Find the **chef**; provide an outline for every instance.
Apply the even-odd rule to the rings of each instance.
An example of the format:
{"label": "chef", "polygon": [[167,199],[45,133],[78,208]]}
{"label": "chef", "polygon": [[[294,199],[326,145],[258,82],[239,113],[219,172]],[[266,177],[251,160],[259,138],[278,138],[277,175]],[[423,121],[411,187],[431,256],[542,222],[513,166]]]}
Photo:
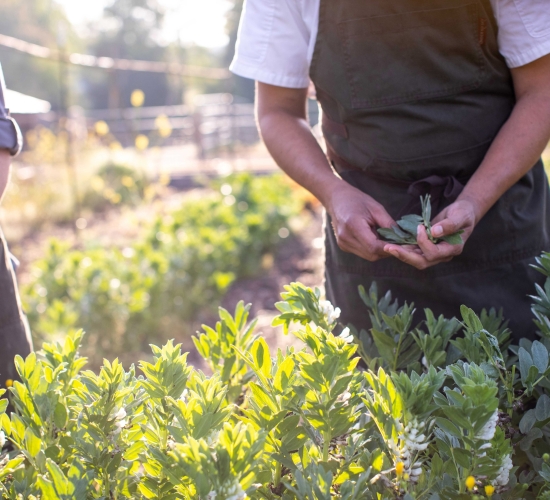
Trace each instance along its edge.
{"label": "chef", "polygon": [[[5,388],[12,385],[14,379],[18,378],[14,363],[14,356],[19,355],[25,358],[32,351],[32,345],[26,320],[22,312],[13,266],[4,236],[0,229],[0,388]],[[4,101],[5,89],[4,77],[0,65],[0,201],[8,184],[11,157],[19,153],[22,145],[21,134],[16,122],[10,117]]]}
{"label": "chef", "polygon": [[[389,290],[401,301],[414,302],[418,311],[427,306],[448,317],[458,315],[462,303],[479,312],[482,308],[502,308],[517,338],[535,334],[528,295],[534,293],[534,283],[544,278],[530,267],[536,256],[550,249],[550,203],[548,183],[540,157],[550,138],[550,0],[246,0],[232,72],[257,81],[257,117],[263,140],[281,168],[320,200],[326,209],[326,297],[342,310],[342,321],[366,329],[370,321],[356,289],[376,281],[381,292]],[[463,244],[431,243],[423,227],[418,228],[417,247],[385,243],[377,233],[377,228],[391,228],[402,215],[420,211],[419,196],[430,194],[433,207],[433,235],[438,237],[462,231]],[[307,86],[311,79],[323,113],[322,126],[328,158],[311,133],[306,117]]]}

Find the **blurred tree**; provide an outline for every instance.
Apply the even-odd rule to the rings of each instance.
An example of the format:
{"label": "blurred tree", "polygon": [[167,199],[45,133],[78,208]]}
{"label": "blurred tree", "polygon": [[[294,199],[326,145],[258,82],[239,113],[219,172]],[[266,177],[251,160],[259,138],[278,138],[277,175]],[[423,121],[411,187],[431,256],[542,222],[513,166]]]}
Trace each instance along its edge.
{"label": "blurred tree", "polygon": [[[226,67],[230,64],[234,56],[239,23],[244,3],[244,0],[234,0],[232,8],[228,11],[227,18],[226,31],[229,37],[229,41],[224,60]],[[233,75],[231,81],[231,92],[236,95],[244,98],[252,102],[254,99],[254,83],[252,80]]]}
{"label": "blurred tree", "polygon": [[[75,50],[80,47],[79,41],[68,23],[63,9],[53,0],[1,0],[0,5],[0,33],[22,39],[26,41],[53,48],[57,47],[61,30],[67,43],[67,48]],[[59,64],[54,61],[43,60],[0,46],[0,61],[3,67],[7,85],[11,89],[50,101],[54,109],[58,108],[60,99],[59,73]]]}
{"label": "blurred tree", "polygon": [[[98,56],[156,61],[166,60],[167,48],[161,42],[161,32],[165,12],[160,0],[114,0],[104,11],[102,19],[95,24],[93,38],[90,44],[90,51]],[[115,70],[110,72],[96,72],[85,80],[93,107],[99,108],[114,107],[129,107],[132,90],[139,88],[145,92],[145,106],[165,105],[170,102],[168,76],[164,74]]]}

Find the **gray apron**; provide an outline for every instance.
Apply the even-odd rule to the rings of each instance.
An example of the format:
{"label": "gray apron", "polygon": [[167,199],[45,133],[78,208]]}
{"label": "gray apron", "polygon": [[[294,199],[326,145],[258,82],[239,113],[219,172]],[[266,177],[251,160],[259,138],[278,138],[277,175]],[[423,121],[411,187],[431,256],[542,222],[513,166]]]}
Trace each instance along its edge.
{"label": "gray apron", "polygon": [[[321,0],[319,30],[310,73],[324,114],[323,130],[331,163],[345,180],[381,203],[393,218],[419,210],[419,194],[432,194],[435,214],[454,201],[464,185],[479,166],[492,142],[510,115],[516,101],[510,72],[498,50],[496,23],[488,0]],[[415,302],[418,312],[429,306],[437,315],[458,316],[460,305],[465,304],[479,312],[483,308],[502,308],[516,337],[533,336],[535,332],[528,295],[534,293],[534,282],[542,283],[544,278],[531,268],[535,256],[550,248],[549,233],[550,212],[548,182],[540,160],[520,181],[504,194],[479,223],[465,246],[463,255],[422,272],[392,257],[372,263],[340,250],[328,219],[326,226],[326,287],[328,299],[342,309],[342,320],[360,329],[370,327],[367,311],[357,293],[359,284],[368,288],[375,280],[382,292],[389,290],[401,301]]]}
{"label": "gray apron", "polygon": [[0,231],[0,388],[5,388],[7,380],[14,380],[18,378],[14,363],[14,357],[18,354],[24,358],[32,351],[32,343],[26,319],[22,312],[14,271],[7,245],[1,230]]}

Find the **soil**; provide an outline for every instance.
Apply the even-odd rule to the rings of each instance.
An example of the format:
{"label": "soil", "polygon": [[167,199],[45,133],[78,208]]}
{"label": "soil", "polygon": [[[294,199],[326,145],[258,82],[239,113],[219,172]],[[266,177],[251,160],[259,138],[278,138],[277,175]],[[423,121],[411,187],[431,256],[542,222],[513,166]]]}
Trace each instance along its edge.
{"label": "soil", "polygon": [[262,334],[272,350],[279,348],[284,350],[287,346],[296,345],[296,338],[291,335],[285,336],[281,327],[275,327],[271,325],[274,317],[279,314],[274,304],[281,300],[280,294],[284,291],[284,286],[297,281],[313,288],[322,287],[324,270],[323,261],[324,257],[322,231],[322,213],[320,209],[313,209],[303,218],[302,226],[284,243],[280,246],[274,258],[272,267],[262,275],[254,278],[238,281],[232,286],[222,302],[222,306],[231,311],[240,299],[251,304],[251,317],[259,318],[257,332]]}

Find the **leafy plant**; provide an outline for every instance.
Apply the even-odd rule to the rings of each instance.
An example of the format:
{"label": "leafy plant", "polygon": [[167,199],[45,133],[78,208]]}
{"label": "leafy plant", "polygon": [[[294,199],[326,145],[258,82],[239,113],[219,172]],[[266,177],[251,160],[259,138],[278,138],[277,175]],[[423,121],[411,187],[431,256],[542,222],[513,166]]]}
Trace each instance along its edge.
{"label": "leafy plant", "polygon": [[463,243],[461,236],[463,231],[437,238],[432,236],[431,215],[432,210],[431,207],[430,195],[426,195],[425,197],[421,197],[422,215],[411,214],[403,216],[397,223],[397,226],[390,228],[379,228],[377,231],[386,241],[402,245],[417,245],[417,233],[419,225],[423,225],[431,242],[436,244],[444,241],[452,245],[459,245]]}
{"label": "leafy plant", "polygon": [[95,211],[102,211],[112,206],[121,205],[130,205],[134,206],[142,202],[146,195],[147,190],[150,184],[145,176],[140,171],[130,167],[113,163],[108,163],[98,170],[98,172],[90,179],[89,186],[84,193],[82,200],[82,205]]}
{"label": "leafy plant", "polygon": [[23,287],[22,294],[33,332],[42,340],[72,329],[83,328],[88,332],[82,349],[96,368],[106,354],[135,359],[133,353],[147,351],[149,341],[163,342],[172,336],[175,329],[190,336],[193,322],[209,311],[215,311],[214,307],[236,279],[257,274],[261,269],[262,257],[273,251],[281,240],[278,233],[304,205],[299,196],[294,197],[290,186],[279,181],[279,177],[255,177],[248,174],[240,174],[226,179],[212,191],[201,198],[187,201],[178,209],[154,220],[145,228],[143,240],[125,248],[104,247],[75,250],[57,239],[51,242],[46,256],[35,264],[32,282]]}
{"label": "leafy plant", "polygon": [[[210,377],[190,367],[179,345],[169,342],[161,348],[153,346],[153,361],[139,364],[143,375],[137,376],[133,366],[126,372],[118,361],[106,362],[98,374],[82,370],[85,360],[78,355],[82,333],[70,333],[63,344],[45,344],[43,352],[15,361],[21,379],[9,391],[17,413],[5,416],[6,400],[0,404],[1,441],[9,441],[14,449],[0,458],[0,490],[2,498],[97,499],[133,499],[236,500],[240,499],[329,500],[377,500],[446,499],[541,500],[550,498],[550,337],[543,328],[538,341],[521,340],[518,346],[510,345],[510,332],[500,313],[483,310],[480,315],[463,306],[460,320],[437,317],[428,309],[420,324],[413,324],[414,305],[393,302],[389,293],[380,299],[376,287],[363,294],[374,328],[360,334],[369,347],[359,347],[357,335],[337,323],[337,311],[315,291],[295,282],[286,288],[275,323],[286,326],[305,346],[272,353],[264,339],[254,334],[255,322],[248,322],[248,306],[238,303],[234,317],[222,308],[216,329],[206,328],[194,341],[214,372]],[[549,317],[541,305],[547,298],[542,287],[533,307],[538,323],[544,326]],[[550,268],[550,254],[543,255],[539,263],[543,272]],[[358,369],[359,355],[367,352],[365,372]]]}

